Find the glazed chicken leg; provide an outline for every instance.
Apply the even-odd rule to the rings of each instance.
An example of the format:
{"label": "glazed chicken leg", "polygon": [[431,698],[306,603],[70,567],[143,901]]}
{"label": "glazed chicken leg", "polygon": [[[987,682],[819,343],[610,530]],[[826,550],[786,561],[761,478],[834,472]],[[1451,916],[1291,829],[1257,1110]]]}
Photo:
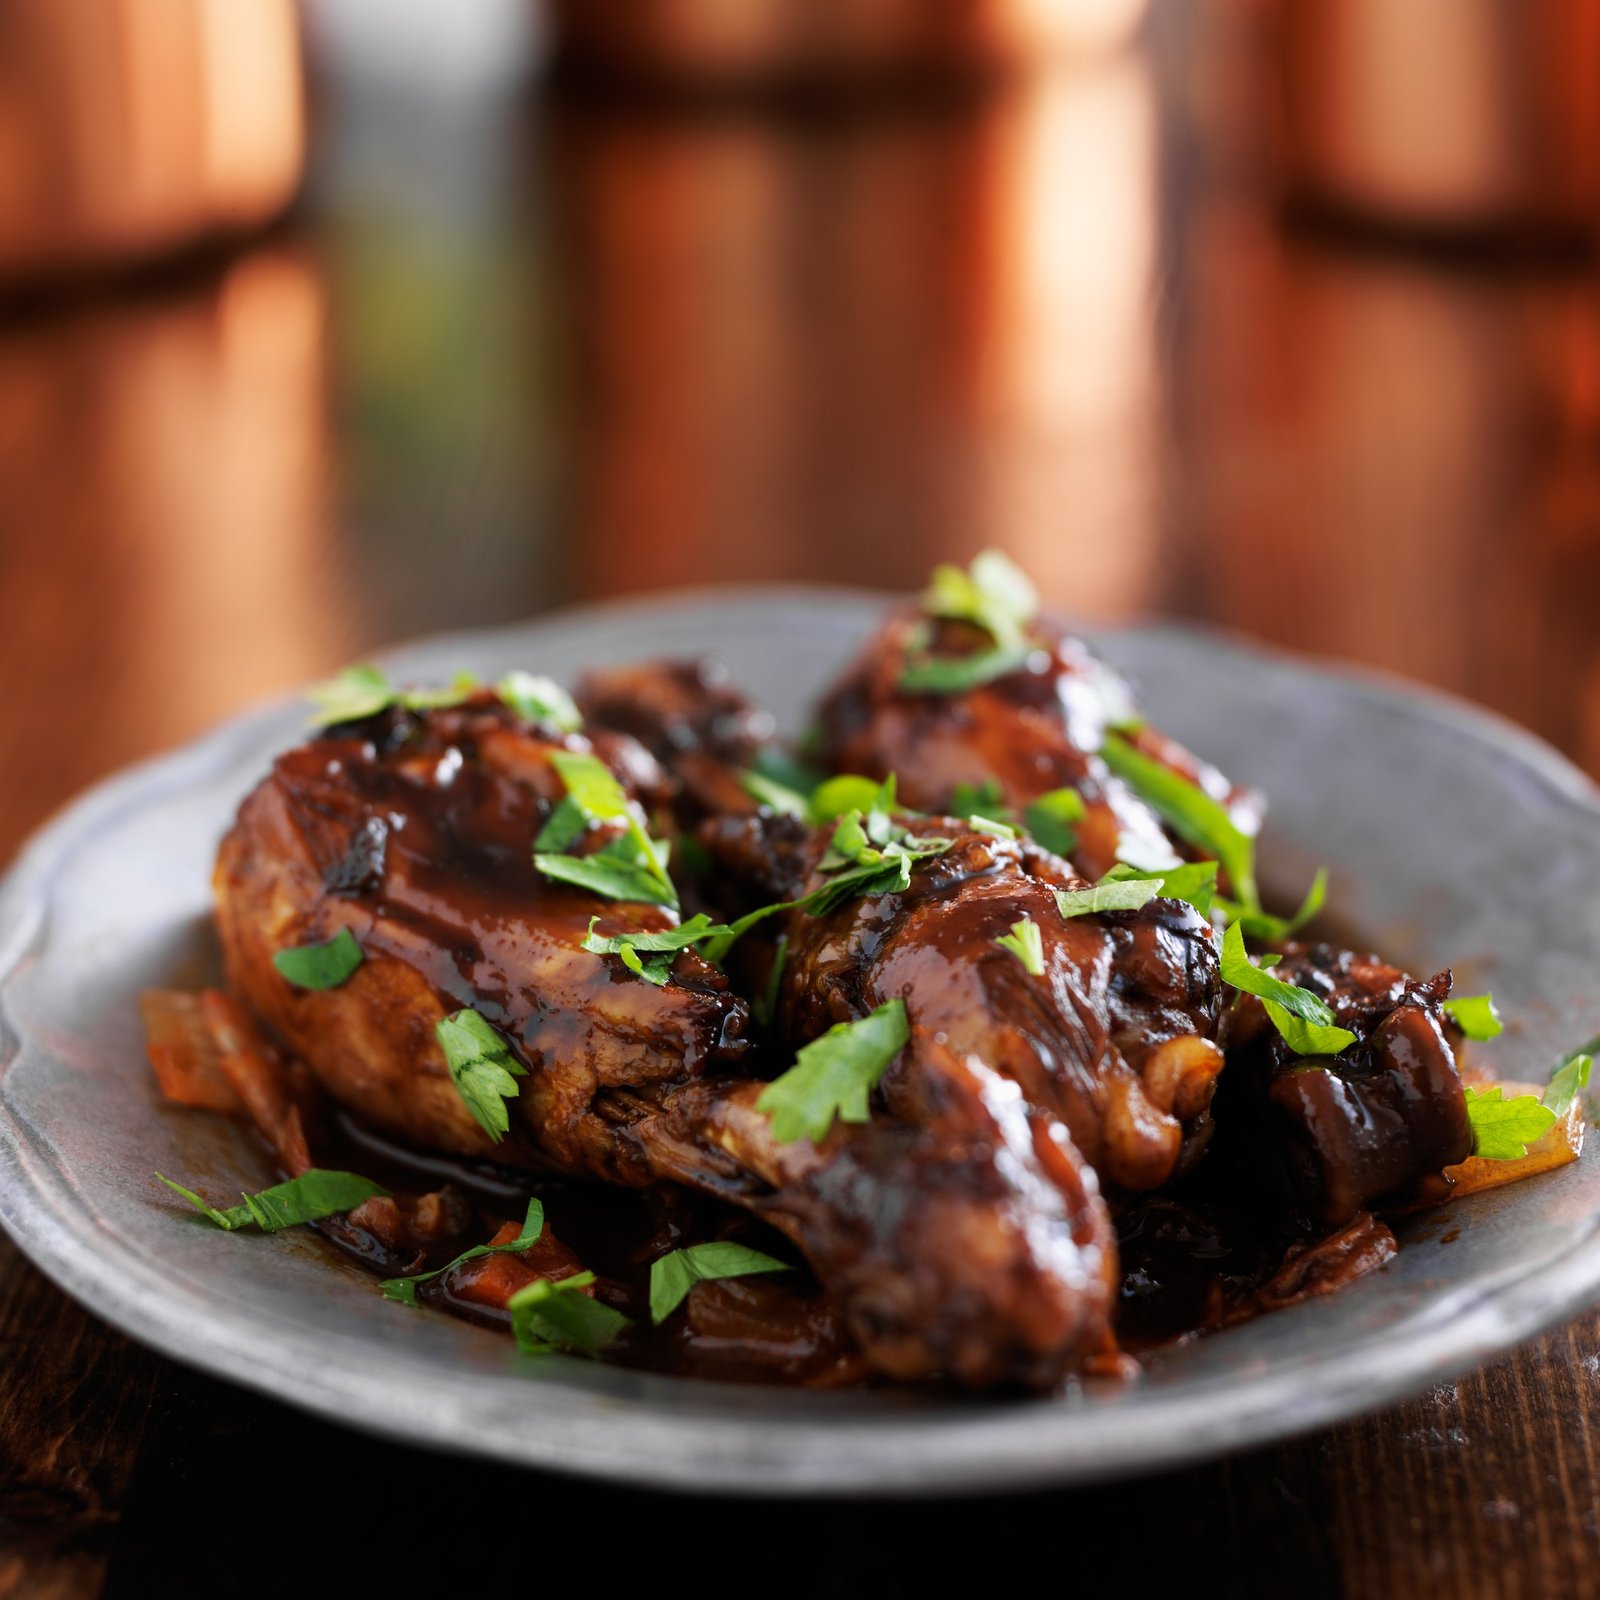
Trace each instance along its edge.
{"label": "glazed chicken leg", "polygon": [[[737,1076],[748,1052],[748,1012],[719,971],[691,953],[679,953],[667,984],[646,983],[615,957],[581,947],[592,916],[610,933],[666,928],[674,918],[660,907],[621,903],[540,876],[531,845],[564,792],[551,755],[585,743],[520,721],[484,695],[463,706],[416,715],[394,709],[288,752],[243,806],[217,861],[218,922],[231,983],[335,1099],[369,1122],[418,1145],[635,1186],[671,1179],[746,1206],[789,1233],[837,1299],[870,1362],[899,1378],[948,1373],[969,1384],[1048,1383],[1106,1342],[1116,1253],[1093,1185],[1059,1124],[1029,1115],[1010,1081],[919,1031],[882,1090],[882,1113],[865,1126],[839,1124],[821,1145],[777,1143],[754,1103],[763,1085]],[[508,1039],[527,1067],[505,1142],[495,1146],[458,1096],[433,1030],[440,1017],[469,1006]],[[292,987],[271,962],[278,949],[327,940],[343,927],[358,939],[365,961],[342,986],[316,991]],[[634,793],[650,799],[660,788],[656,764],[632,742],[597,734],[594,746]]]}

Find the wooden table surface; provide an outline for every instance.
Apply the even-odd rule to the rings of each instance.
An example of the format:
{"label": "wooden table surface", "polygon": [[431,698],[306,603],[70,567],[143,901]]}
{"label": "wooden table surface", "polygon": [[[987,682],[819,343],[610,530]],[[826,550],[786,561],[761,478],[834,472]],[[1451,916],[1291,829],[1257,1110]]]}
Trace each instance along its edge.
{"label": "wooden table surface", "polygon": [[[1600,276],[1592,262],[1514,266],[1308,234],[1284,226],[1229,140],[1238,95],[1185,48],[1117,56],[975,101],[828,114],[542,99],[466,107],[371,97],[327,116],[309,200],[286,228],[220,261],[67,301],[14,297],[0,308],[0,858],[81,785],[386,641],[425,631],[504,622],[580,598],[704,581],[811,579],[910,587],[932,562],[999,544],[1032,570],[1054,603],[1097,621],[1171,613],[1445,686],[1524,723],[1600,774]],[[616,1582],[619,1529],[646,1582],[685,1569],[753,1593],[893,1594],[1007,1583],[1010,1561],[1051,1562],[1078,1588],[1102,1559],[1118,1593],[1544,1596],[1600,1594],[1600,1317],[1587,1316],[1410,1403],[1293,1442],[1135,1483],[961,1503],[793,1507],[677,1500],[424,1454],[333,1427],[150,1354],[67,1299],[0,1239],[0,1597],[276,1595],[339,1578],[401,1593],[492,1578],[537,1586],[569,1555],[589,1586]]]}

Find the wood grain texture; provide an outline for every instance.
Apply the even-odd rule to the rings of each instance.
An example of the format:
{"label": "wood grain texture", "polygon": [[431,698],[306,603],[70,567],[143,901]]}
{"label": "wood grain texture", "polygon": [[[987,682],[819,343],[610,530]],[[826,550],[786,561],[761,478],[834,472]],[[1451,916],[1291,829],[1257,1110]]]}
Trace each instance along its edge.
{"label": "wood grain texture", "polygon": [[[417,132],[407,110],[373,104],[328,132],[317,199],[297,230],[199,274],[81,305],[0,313],[0,858],[82,784],[395,637],[512,620],[566,601],[679,583],[789,579],[908,586],[931,564],[997,542],[1035,571],[1053,602],[1095,622],[1168,612],[1407,675],[1492,705],[1600,774],[1600,275],[1592,260],[1529,272],[1287,231],[1253,182],[1238,3],[1166,12],[1151,46],[977,103],[841,118],[551,99]],[[606,1589],[692,1560],[707,1582],[808,1597],[993,1591],[1052,1572],[1076,1593],[1492,1600],[1600,1595],[1600,1318],[1587,1316],[1455,1383],[1350,1424],[1178,1473],[1075,1491],[929,1504],[790,1506],[688,1502],[416,1452],[354,1434],[148,1354],[73,1305],[0,1240],[0,1600],[280,1595],[352,1587],[455,1593],[537,1586],[554,1551]]]}

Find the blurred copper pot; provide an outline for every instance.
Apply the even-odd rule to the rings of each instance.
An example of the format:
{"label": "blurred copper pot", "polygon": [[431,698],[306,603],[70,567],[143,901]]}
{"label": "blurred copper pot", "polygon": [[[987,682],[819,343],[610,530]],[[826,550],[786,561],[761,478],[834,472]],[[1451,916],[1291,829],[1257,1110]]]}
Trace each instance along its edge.
{"label": "blurred copper pot", "polygon": [[733,5],[714,0],[549,0],[562,59],[631,76],[719,86],[741,86],[980,73],[1049,54],[1102,48],[1126,40],[1145,13],[1148,0],[747,0]]}
{"label": "blurred copper pot", "polygon": [[1591,230],[1600,226],[1600,7],[1591,0],[1270,0],[1286,179],[1299,194],[1387,223],[1429,229]]}
{"label": "blurred copper pot", "polygon": [[281,209],[293,195],[303,163],[304,125],[298,21],[294,0],[5,0],[0,6],[0,278],[79,270],[173,249],[215,232],[260,224]]}

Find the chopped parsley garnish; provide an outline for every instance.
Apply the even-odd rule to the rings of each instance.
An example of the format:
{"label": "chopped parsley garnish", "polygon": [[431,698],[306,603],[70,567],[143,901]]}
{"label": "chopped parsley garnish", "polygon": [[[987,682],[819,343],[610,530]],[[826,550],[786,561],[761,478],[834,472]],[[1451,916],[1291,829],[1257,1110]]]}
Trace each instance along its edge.
{"label": "chopped parsley garnish", "polygon": [[[652,840],[635,814],[622,787],[606,765],[592,754],[555,750],[550,758],[567,788],[567,796],[552,812],[535,842],[534,864],[545,877],[582,887],[609,899],[678,906],[677,892],[666,870],[664,846]],[[569,846],[593,825],[621,821],[625,830],[595,853],[581,857],[566,853]]]}
{"label": "chopped parsley garnish", "polygon": [[527,1069],[504,1039],[476,1010],[464,1009],[438,1021],[435,1031],[455,1087],[474,1118],[496,1143],[509,1130],[509,1113],[504,1100],[520,1095],[515,1079],[527,1075]]}
{"label": "chopped parsley garnish", "polygon": [[160,1181],[187,1201],[217,1227],[229,1231],[252,1226],[269,1233],[352,1210],[370,1198],[386,1196],[387,1191],[372,1181],[351,1172],[311,1168],[299,1176],[254,1194],[243,1192],[241,1205],[224,1209],[214,1208],[195,1193],[158,1173]]}
{"label": "chopped parsley garnish", "polygon": [[1024,808],[1023,821],[1027,830],[1042,848],[1060,856],[1069,858],[1079,843],[1075,826],[1087,816],[1087,809],[1082,797],[1074,788],[1062,787],[1040,796]]}
{"label": "chopped parsley garnish", "polygon": [[1232,892],[1247,910],[1259,910],[1259,895],[1255,878],[1253,840],[1236,826],[1226,808],[1192,781],[1140,751],[1115,731],[1106,733],[1100,752],[1109,767],[1142,797],[1180,837],[1219,863],[1228,876]]}
{"label": "chopped parsley garnish", "polygon": [[1335,1055],[1356,1041],[1355,1033],[1335,1025],[1333,1012],[1317,994],[1272,976],[1265,968],[1276,963],[1280,957],[1265,957],[1260,966],[1252,962],[1245,949],[1242,930],[1236,922],[1229,926],[1224,937],[1221,960],[1221,976],[1224,982],[1259,999],[1280,1035],[1298,1056]]}
{"label": "chopped parsley garnish", "polygon": [[539,1279],[513,1294],[507,1303],[512,1318],[512,1332],[523,1354],[541,1354],[558,1351],[594,1356],[633,1325],[627,1316],[581,1292],[596,1282],[594,1272],[584,1271],[556,1281]]}
{"label": "chopped parsley garnish", "polygon": [[349,928],[342,928],[331,941],[278,950],[272,957],[274,968],[290,983],[301,989],[319,991],[340,986],[362,965],[364,958],[359,944]]}
{"label": "chopped parsley garnish", "polygon": [[1041,931],[1038,925],[1026,916],[1012,925],[1010,932],[995,939],[997,945],[1013,954],[1031,976],[1043,976],[1045,971]]}
{"label": "chopped parsley garnish", "polygon": [[1487,1041],[1503,1033],[1503,1023],[1491,994],[1454,997],[1443,1002],[1442,1009],[1453,1019],[1466,1038],[1478,1041]]}
{"label": "chopped parsley garnish", "polygon": [[478,680],[470,673],[458,673],[449,687],[401,690],[392,685],[382,670],[370,664],[358,664],[347,667],[334,677],[308,689],[307,696],[317,708],[311,720],[313,727],[327,727],[368,718],[396,704],[415,710],[426,710],[459,704],[470,696],[478,686]]}
{"label": "chopped parsley garnish", "polygon": [[1594,1052],[1600,1045],[1600,1039],[1593,1040],[1568,1057],[1552,1077],[1541,1098],[1544,1105],[1558,1117],[1565,1115],[1579,1094],[1588,1085]]}
{"label": "chopped parsley garnish", "polygon": [[897,998],[878,1007],[866,1017],[838,1024],[798,1052],[794,1066],[766,1086],[755,1105],[770,1117],[774,1139],[782,1144],[807,1138],[815,1144],[825,1137],[836,1118],[853,1124],[868,1122],[868,1095],[910,1036],[905,1004]]}
{"label": "chopped parsley garnish", "polygon": [[1056,890],[1055,897],[1062,916],[1068,919],[1080,916],[1115,911],[1137,910],[1160,894],[1160,882],[1152,878],[1138,878],[1118,880],[1108,878],[1098,884],[1078,890]]}
{"label": "chopped parsley garnish", "polygon": [[650,1282],[650,1310],[653,1323],[660,1325],[674,1312],[697,1282],[792,1270],[788,1264],[758,1250],[730,1241],[701,1243],[675,1250],[652,1263]]}
{"label": "chopped parsley garnish", "polygon": [[1557,1120],[1557,1114],[1535,1096],[1525,1095],[1505,1100],[1500,1086],[1479,1090],[1469,1085],[1463,1090],[1474,1142],[1473,1154],[1487,1160],[1517,1160],[1527,1154],[1527,1145],[1538,1140]]}
{"label": "chopped parsley garnish", "polygon": [[957,694],[1022,667],[1036,647],[1027,630],[1039,610],[1037,595],[1029,578],[1000,551],[988,550],[976,557],[968,570],[944,563],[936,568],[921,604],[928,617],[967,623],[989,634],[993,646],[966,656],[938,657],[928,654],[929,630],[923,626],[911,642],[910,656],[902,670],[899,687],[910,692]]}
{"label": "chopped parsley garnish", "polygon": [[1328,876],[1326,867],[1319,868],[1300,906],[1291,917],[1284,918],[1221,896],[1216,899],[1229,920],[1238,922],[1247,934],[1266,941],[1276,943],[1285,941],[1319,913],[1326,899]]}
{"label": "chopped parsley garnish", "polygon": [[563,732],[575,732],[582,728],[583,718],[568,692],[548,677],[515,670],[503,677],[495,686],[495,693],[508,707],[527,720],[546,723]]}
{"label": "chopped parsley garnish", "polygon": [[841,774],[827,779],[817,787],[810,797],[806,815],[811,822],[818,824],[841,817],[852,811],[869,814],[876,810],[890,811],[896,806],[893,775],[883,783],[857,774]]}
{"label": "chopped parsley garnish", "polygon": [[761,805],[777,813],[804,819],[809,818],[809,802],[806,794],[759,770],[747,769],[737,774],[742,788]]}
{"label": "chopped parsley garnish", "polygon": [[1148,871],[1124,863],[1112,868],[1101,882],[1107,883],[1152,880],[1158,885],[1157,894],[1162,897],[1186,901],[1203,917],[1209,917],[1215,895],[1218,863],[1210,860],[1183,864],[1166,870]]}
{"label": "chopped parsley garnish", "polygon": [[617,953],[628,968],[650,983],[661,986],[667,982],[671,967],[679,951],[692,947],[714,936],[729,934],[733,931],[730,925],[713,923],[707,914],[700,913],[678,927],[656,932],[634,932],[611,936],[599,936],[593,931],[600,918],[592,917],[582,946],[592,953]]}
{"label": "chopped parsley garnish", "polygon": [[1011,821],[1013,816],[1005,806],[1003,791],[996,780],[990,777],[977,784],[962,782],[955,785],[951,791],[948,806],[948,814],[962,819],[977,815]]}
{"label": "chopped parsley garnish", "polygon": [[516,1254],[525,1251],[538,1241],[543,1229],[544,1219],[543,1206],[539,1199],[533,1197],[529,1202],[521,1231],[514,1239],[502,1244],[484,1244],[472,1247],[457,1256],[443,1267],[416,1274],[383,1280],[379,1286],[385,1298],[414,1306],[418,1304],[417,1288],[442,1276],[471,1261],[491,1255],[507,1253]]}

